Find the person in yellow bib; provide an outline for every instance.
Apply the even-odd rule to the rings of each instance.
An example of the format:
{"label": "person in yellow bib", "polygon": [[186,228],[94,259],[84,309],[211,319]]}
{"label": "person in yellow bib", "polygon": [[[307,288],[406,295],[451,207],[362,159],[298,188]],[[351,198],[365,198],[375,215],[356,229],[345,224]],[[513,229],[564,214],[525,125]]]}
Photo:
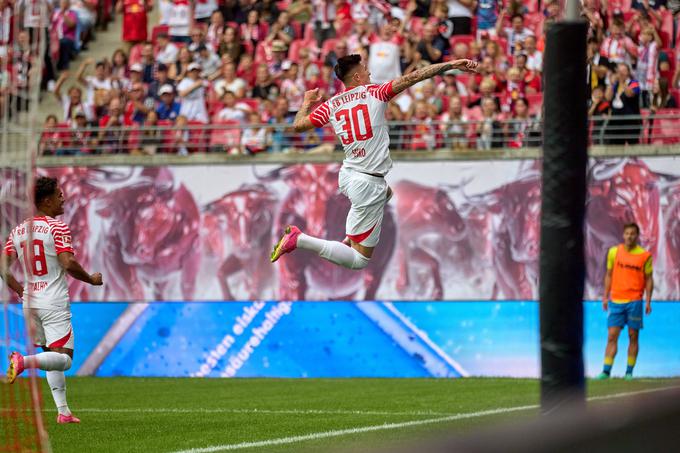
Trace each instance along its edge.
{"label": "person in yellow bib", "polygon": [[651,299],[654,285],[653,278],[652,255],[638,244],[640,230],[638,225],[634,223],[624,224],[623,235],[624,242],[609,249],[607,259],[607,271],[604,283],[603,308],[608,314],[608,339],[605,354],[603,371],[598,375],[596,379],[606,379],[610,377],[612,365],[617,351],[618,338],[623,327],[628,326],[629,340],[627,370],[626,368],[625,380],[631,380],[639,349],[639,331],[643,326],[642,299],[645,295],[645,311],[647,315],[651,314]]}

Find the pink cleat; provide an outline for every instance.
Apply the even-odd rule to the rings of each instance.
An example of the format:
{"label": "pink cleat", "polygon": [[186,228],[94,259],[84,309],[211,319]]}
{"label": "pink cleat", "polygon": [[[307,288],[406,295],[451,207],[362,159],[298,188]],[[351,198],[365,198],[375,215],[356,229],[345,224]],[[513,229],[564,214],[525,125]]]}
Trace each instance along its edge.
{"label": "pink cleat", "polygon": [[65,415],[59,414],[57,418],[57,423],[60,424],[76,423],[76,424],[80,423],[80,419],[79,419],[72,415]]}
{"label": "pink cleat", "polygon": [[291,252],[297,248],[297,239],[301,232],[296,226],[290,225],[286,227],[284,234],[275,246],[273,250],[270,258],[272,263],[276,261],[284,254]]}
{"label": "pink cleat", "polygon": [[9,384],[12,384],[16,379],[25,369],[24,364],[24,358],[19,352],[13,351],[9,357],[10,362],[9,367],[7,371],[7,379]]}

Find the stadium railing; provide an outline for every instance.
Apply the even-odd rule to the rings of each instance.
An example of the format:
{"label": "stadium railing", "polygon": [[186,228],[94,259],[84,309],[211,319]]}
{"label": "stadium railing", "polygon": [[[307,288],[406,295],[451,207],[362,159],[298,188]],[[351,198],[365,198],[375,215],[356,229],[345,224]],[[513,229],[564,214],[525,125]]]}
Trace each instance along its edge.
{"label": "stadium railing", "polygon": [[[78,128],[65,125],[43,130],[40,136],[40,154],[62,156],[81,155],[135,154],[142,155],[165,154],[186,155],[198,153],[225,153],[235,155],[251,155],[263,153],[295,153],[326,154],[342,150],[330,126],[302,133],[293,132],[291,124],[241,124],[232,122],[227,124],[190,123],[185,126],[86,127]],[[457,151],[497,150],[519,148],[533,148],[542,146],[542,122],[538,119],[523,120],[425,121],[389,122],[390,148],[395,151],[427,151],[445,149]],[[680,145],[680,110],[671,113],[624,116],[597,117],[589,119],[590,145]]]}

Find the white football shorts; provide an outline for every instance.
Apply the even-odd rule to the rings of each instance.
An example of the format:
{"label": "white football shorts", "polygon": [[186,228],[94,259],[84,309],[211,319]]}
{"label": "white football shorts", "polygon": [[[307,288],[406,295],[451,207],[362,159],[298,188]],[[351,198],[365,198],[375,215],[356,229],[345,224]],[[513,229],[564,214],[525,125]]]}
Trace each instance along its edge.
{"label": "white football shorts", "polygon": [[69,309],[65,310],[31,309],[24,309],[24,314],[26,317],[30,316],[32,321],[33,339],[35,345],[50,348],[61,348],[74,349],[74,338],[71,320],[71,313]]}
{"label": "white football shorts", "polygon": [[348,197],[351,203],[351,207],[346,219],[346,235],[354,242],[367,247],[375,247],[379,241],[384,211],[388,190],[388,186],[384,178],[365,174],[349,168],[342,167],[339,174],[339,186],[341,193]]}

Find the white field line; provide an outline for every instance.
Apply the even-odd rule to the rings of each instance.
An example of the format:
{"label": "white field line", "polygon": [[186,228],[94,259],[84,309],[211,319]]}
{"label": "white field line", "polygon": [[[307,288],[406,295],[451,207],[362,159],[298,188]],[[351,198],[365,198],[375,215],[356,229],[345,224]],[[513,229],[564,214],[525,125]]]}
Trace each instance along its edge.
{"label": "white field line", "polygon": [[[264,447],[296,443],[313,440],[377,431],[397,429],[414,426],[439,423],[491,415],[514,412],[539,408],[539,405],[527,405],[505,408],[500,408],[474,412],[458,414],[434,418],[396,423],[390,423],[361,427],[312,433],[305,435],[295,436],[259,441],[219,445],[202,448],[196,448],[178,451],[173,453],[209,453],[259,447]],[[680,388],[679,385],[659,388],[592,397],[588,398],[588,401],[611,399]]]}

